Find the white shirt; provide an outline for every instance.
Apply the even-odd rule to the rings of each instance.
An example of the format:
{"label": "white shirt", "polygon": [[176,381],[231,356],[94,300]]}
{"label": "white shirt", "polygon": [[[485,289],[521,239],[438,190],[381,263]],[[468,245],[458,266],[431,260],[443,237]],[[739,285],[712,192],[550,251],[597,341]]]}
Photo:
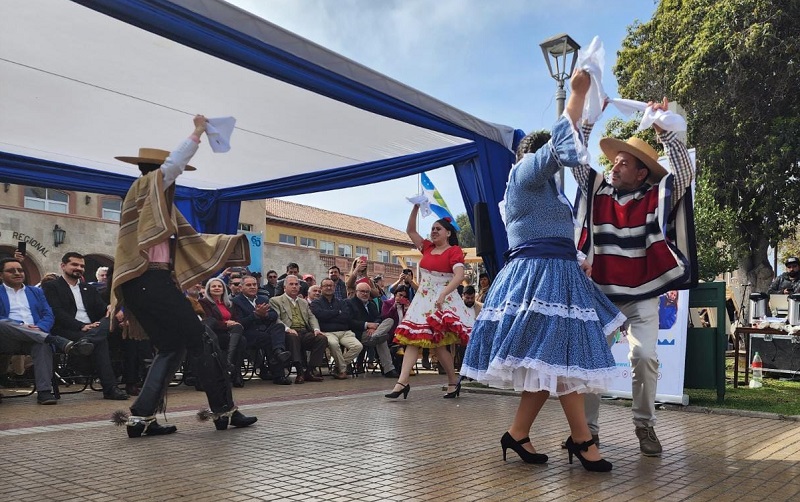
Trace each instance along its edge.
{"label": "white shirt", "polygon": [[71,290],[76,303],[77,309],[75,316],[75,319],[86,324],[91,324],[91,321],[85,308],[80,290],[80,283],[76,283],[74,286],[70,285]]}
{"label": "white shirt", "polygon": [[3,284],[9,299],[9,308],[10,308],[8,316],[11,320],[21,321],[29,325],[33,325],[35,324],[25,290],[24,284],[19,290],[15,290],[4,284]]}

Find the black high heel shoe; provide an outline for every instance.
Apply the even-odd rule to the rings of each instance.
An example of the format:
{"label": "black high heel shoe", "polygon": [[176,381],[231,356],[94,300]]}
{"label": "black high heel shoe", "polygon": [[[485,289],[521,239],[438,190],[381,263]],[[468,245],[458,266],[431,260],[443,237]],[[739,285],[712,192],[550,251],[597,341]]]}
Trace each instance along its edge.
{"label": "black high heel shoe", "polygon": [[510,448],[519,455],[524,462],[531,464],[545,464],[548,460],[548,456],[544,454],[532,453],[522,447],[522,445],[530,442],[530,438],[526,437],[518,441],[513,438],[507,431],[501,438],[501,445],[503,452],[503,460],[506,461],[506,450]]}
{"label": "black high heel shoe", "polygon": [[404,399],[406,399],[410,391],[410,384],[404,384],[396,382],[404,388],[398,391],[393,391],[385,395],[386,398],[396,399],[402,394]]}
{"label": "black high heel shoe", "polygon": [[[446,393],[443,397],[443,398],[450,399],[457,398],[460,394],[461,385],[461,381],[460,378],[458,382],[455,386],[455,390],[451,392]],[[449,383],[448,386],[449,388]]]}
{"label": "black high heel shoe", "polygon": [[595,472],[608,472],[612,470],[612,464],[606,460],[602,459],[595,461],[591,461],[584,458],[581,452],[583,451],[587,451],[590,446],[596,443],[594,439],[578,444],[574,442],[570,435],[565,442],[568,452],[569,463],[572,465],[573,455],[577,456],[586,471]]}

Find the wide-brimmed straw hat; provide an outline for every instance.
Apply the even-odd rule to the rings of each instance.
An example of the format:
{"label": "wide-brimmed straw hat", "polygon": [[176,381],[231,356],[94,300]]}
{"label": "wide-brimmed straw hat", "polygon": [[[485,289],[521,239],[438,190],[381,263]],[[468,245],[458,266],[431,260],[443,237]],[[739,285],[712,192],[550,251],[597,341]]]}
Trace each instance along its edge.
{"label": "wide-brimmed straw hat", "polygon": [[[138,157],[120,156],[115,157],[115,159],[132,164],[147,163],[160,165],[164,163],[170,153],[169,151],[165,150],[150,148],[140,148]],[[187,165],[185,168],[186,171],[193,171],[197,169],[193,166]]]}
{"label": "wide-brimmed straw hat", "polygon": [[644,163],[651,173],[646,180],[653,184],[658,183],[662,178],[668,174],[666,169],[658,163],[658,154],[648,143],[637,137],[632,137],[624,142],[615,138],[604,138],[600,140],[600,148],[608,159],[613,163],[619,152],[626,152],[632,155]]}

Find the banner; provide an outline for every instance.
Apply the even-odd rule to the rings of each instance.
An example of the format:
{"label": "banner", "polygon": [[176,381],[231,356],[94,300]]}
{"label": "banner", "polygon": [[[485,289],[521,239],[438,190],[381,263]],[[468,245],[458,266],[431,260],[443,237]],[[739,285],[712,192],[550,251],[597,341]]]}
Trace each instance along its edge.
{"label": "banner", "polygon": [[[686,338],[687,334],[689,311],[688,305],[689,290],[667,292],[659,297],[659,329],[657,350],[659,366],[656,401],[687,405],[689,398],[683,394],[685,366]],[[605,395],[628,398],[632,398],[631,385],[631,370],[628,355],[630,350],[625,331],[617,335],[611,349],[618,371]]]}
{"label": "banner", "polygon": [[247,269],[252,273],[262,273],[263,251],[262,241],[263,239],[261,233],[247,232],[240,232],[247,236],[250,248],[251,261]]}

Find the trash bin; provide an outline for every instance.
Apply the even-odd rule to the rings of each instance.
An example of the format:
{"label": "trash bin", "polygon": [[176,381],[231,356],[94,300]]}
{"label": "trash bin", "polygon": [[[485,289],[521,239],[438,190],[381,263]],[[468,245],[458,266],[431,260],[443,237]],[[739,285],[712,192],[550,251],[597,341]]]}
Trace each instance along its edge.
{"label": "trash bin", "polygon": [[717,327],[688,327],[687,337],[684,382],[684,388],[707,389],[717,389],[717,402],[723,402],[725,393],[725,351],[727,345],[725,295],[725,282],[699,283],[689,294],[689,308],[704,308],[717,310]]}

